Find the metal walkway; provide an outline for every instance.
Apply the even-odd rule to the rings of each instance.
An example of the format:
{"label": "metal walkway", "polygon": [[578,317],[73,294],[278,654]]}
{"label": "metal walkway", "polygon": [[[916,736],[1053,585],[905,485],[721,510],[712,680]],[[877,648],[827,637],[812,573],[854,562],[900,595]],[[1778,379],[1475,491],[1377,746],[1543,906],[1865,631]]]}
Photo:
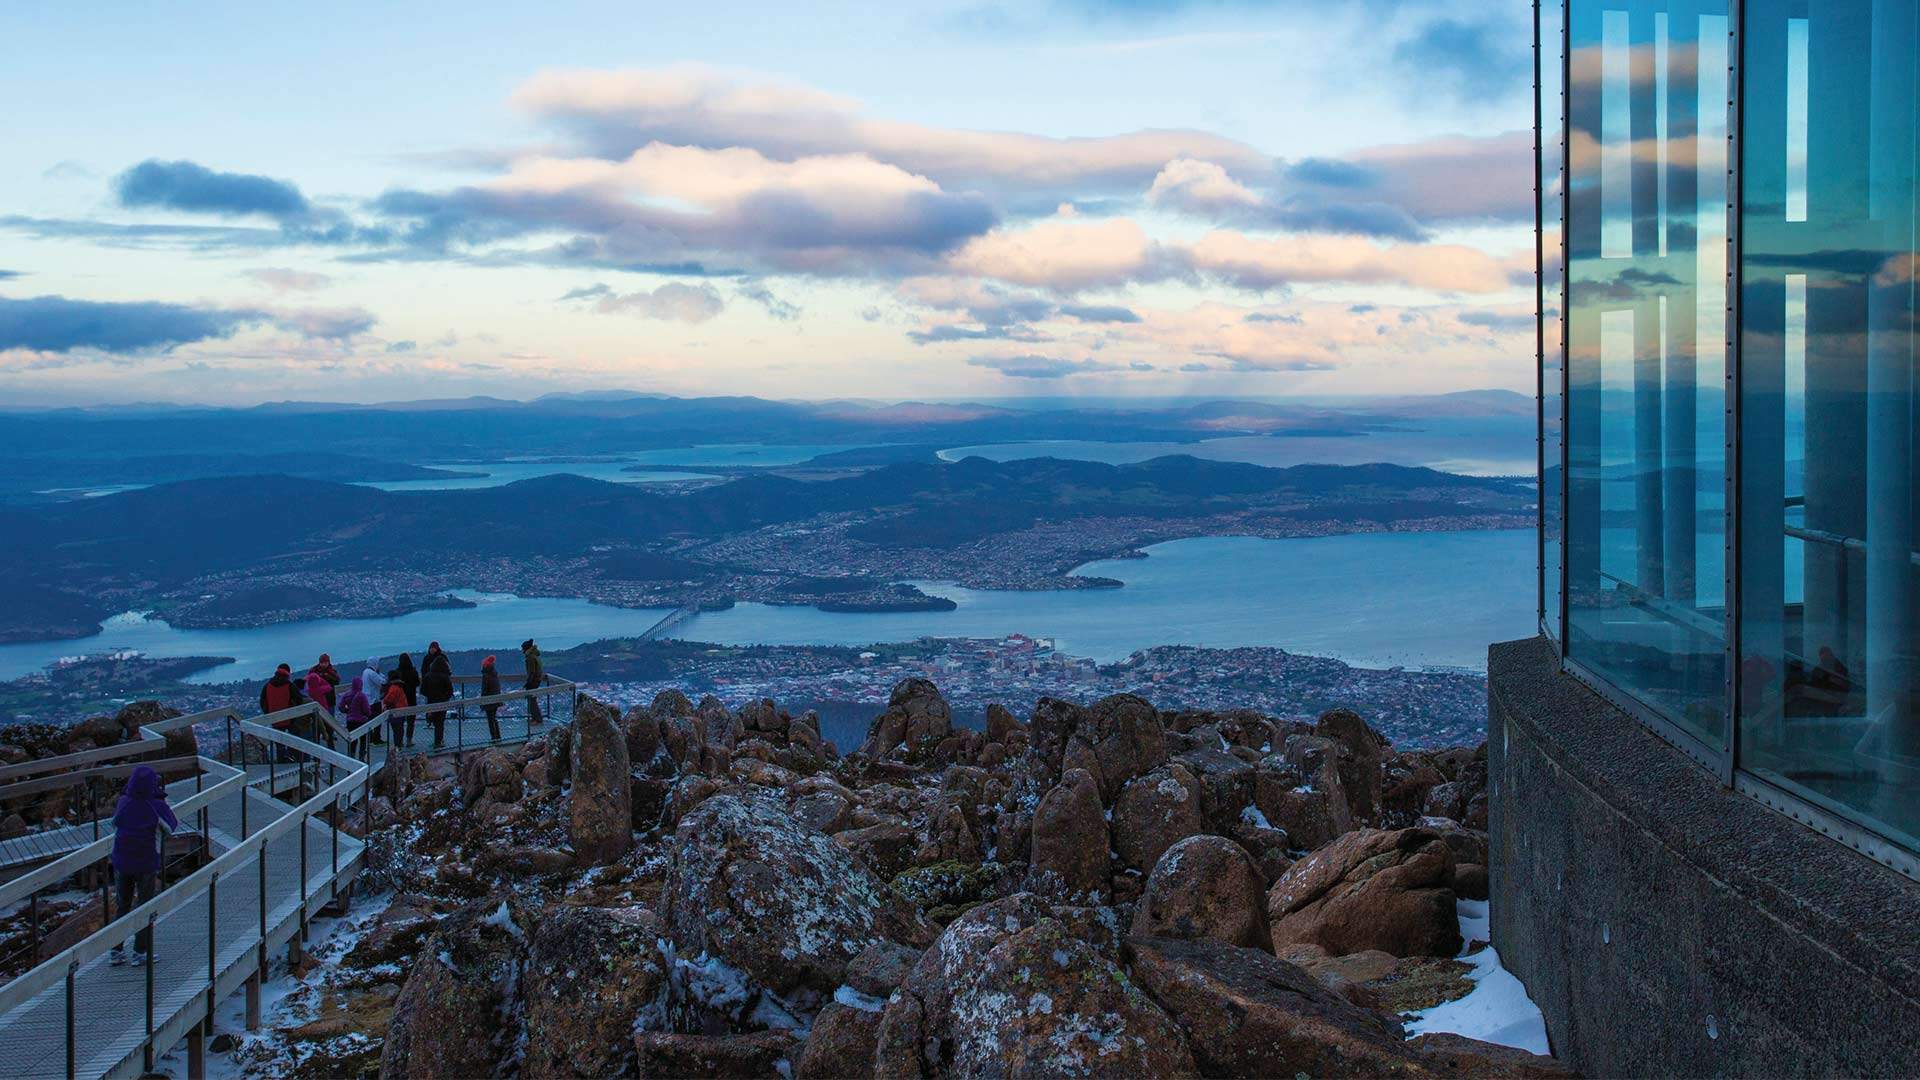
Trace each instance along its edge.
{"label": "metal walkway", "polygon": [[[251,719],[227,708],[143,726],[133,742],[0,768],[0,799],[21,798],[91,780],[124,778],[138,763],[192,775],[169,783],[169,796],[184,830],[205,831],[208,862],[77,943],[69,944],[0,988],[0,1077],[135,1077],[184,1037],[192,1076],[204,1075],[204,1041],[220,1002],[245,986],[251,1022],[271,951],[299,939],[313,915],[350,888],[364,861],[364,844],[338,827],[347,806],[370,799],[378,771],[405,783],[406,757],[433,752],[430,712],[443,711],[444,753],[516,743],[571,724],[575,694],[572,683],[550,678],[539,688],[398,710],[350,729],[314,703]],[[0,911],[17,911],[47,894],[70,890],[78,875],[99,874],[114,840],[107,822],[100,820],[35,832],[0,845],[0,874],[16,873],[0,885]],[[189,727],[211,733],[224,724],[226,761],[204,755],[164,758],[166,732]],[[113,965],[111,951],[142,927],[152,927],[153,965]],[[394,744],[392,720],[415,717],[415,745]],[[529,723],[533,702],[544,700],[545,724]],[[494,737],[484,713],[495,706],[500,737]],[[307,732],[325,735],[334,749],[306,737]],[[459,677],[462,688],[478,677]]]}

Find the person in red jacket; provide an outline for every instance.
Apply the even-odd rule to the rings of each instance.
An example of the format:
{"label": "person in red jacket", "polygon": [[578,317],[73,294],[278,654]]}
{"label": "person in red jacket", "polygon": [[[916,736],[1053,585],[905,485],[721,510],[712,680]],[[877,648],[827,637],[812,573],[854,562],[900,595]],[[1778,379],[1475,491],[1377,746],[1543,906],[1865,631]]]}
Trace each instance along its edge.
{"label": "person in red jacket", "polygon": [[259,700],[260,709],[263,714],[275,713],[303,703],[301,691],[291,678],[290,665],[283,663],[277,666],[274,676],[261,688]]}

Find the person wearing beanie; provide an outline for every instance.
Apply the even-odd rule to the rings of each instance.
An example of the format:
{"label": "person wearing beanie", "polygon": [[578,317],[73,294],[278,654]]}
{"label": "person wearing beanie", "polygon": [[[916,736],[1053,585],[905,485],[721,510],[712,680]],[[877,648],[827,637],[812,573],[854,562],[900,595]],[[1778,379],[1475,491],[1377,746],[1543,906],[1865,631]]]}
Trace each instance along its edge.
{"label": "person wearing beanie", "polygon": [[[496,664],[496,656],[488,655],[483,660],[481,670],[481,695],[485,697],[499,695],[502,691]],[[491,740],[496,741],[502,739],[498,721],[499,703],[493,703],[482,706],[486,717]]]}
{"label": "person wearing beanie", "polygon": [[303,699],[300,688],[292,679],[290,666],[284,662],[277,666],[275,673],[262,687],[259,698],[260,711],[264,714],[276,713],[302,703]]}

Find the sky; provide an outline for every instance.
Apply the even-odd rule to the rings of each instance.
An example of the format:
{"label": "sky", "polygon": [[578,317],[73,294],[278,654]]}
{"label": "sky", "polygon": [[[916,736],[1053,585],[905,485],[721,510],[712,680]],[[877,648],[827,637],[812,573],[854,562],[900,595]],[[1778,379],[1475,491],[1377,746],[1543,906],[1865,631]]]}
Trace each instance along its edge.
{"label": "sky", "polygon": [[1532,387],[1533,308],[1531,46],[1527,4],[1470,0],[1041,0],[1020,4],[377,4],[82,5],[25,0],[0,10],[0,98],[12,103],[0,129],[0,398],[11,404],[395,400],[596,390],[894,400],[1025,396],[1282,396]]}

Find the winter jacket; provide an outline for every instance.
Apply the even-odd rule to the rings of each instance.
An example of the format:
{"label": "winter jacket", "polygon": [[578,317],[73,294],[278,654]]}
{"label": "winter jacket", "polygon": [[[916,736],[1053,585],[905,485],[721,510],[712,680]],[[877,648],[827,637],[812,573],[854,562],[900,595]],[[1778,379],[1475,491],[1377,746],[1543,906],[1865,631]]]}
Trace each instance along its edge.
{"label": "winter jacket", "polygon": [[286,675],[276,673],[262,688],[260,696],[260,709],[262,713],[271,713],[280,711],[303,703],[304,699],[298,686]]}
{"label": "winter jacket", "polygon": [[385,709],[390,710],[405,708],[409,704],[404,687],[397,683],[387,686],[382,702]]}
{"label": "winter jacket", "polygon": [[317,663],[310,669],[309,674],[317,672],[327,681],[330,686],[339,686],[341,678],[336,667],[330,663],[321,664]]}
{"label": "winter jacket", "polygon": [[423,659],[420,670],[420,691],[430,703],[448,700],[453,696],[453,685],[450,661],[445,651],[434,651],[427,654]]}
{"label": "winter jacket", "polygon": [[359,690],[370,704],[379,702],[384,692],[387,680],[370,664],[361,674],[358,681]]}
{"label": "winter jacket", "polygon": [[308,698],[326,708],[331,712],[334,708],[334,690],[323,674],[316,670],[308,672],[305,688]]}
{"label": "winter jacket", "polygon": [[118,798],[112,821],[115,828],[115,838],[110,860],[113,868],[122,874],[142,874],[157,873],[161,865],[159,835],[162,830],[171,833],[179,828],[177,817],[165,800],[164,787],[157,772],[149,766],[142,765],[135,768],[122,795]]}
{"label": "winter jacket", "polygon": [[351,730],[371,718],[371,704],[358,683],[352,683],[340,698],[337,714],[338,718]]}
{"label": "winter jacket", "polygon": [[525,662],[526,678],[524,689],[530,690],[539,688],[543,684],[544,672],[538,645],[523,648],[523,657]]}
{"label": "winter jacket", "polygon": [[482,668],[481,679],[481,696],[492,696],[502,693],[501,684],[497,669],[491,665]]}
{"label": "winter jacket", "polygon": [[410,661],[403,659],[389,675],[389,679],[398,678],[403,688],[407,705],[417,704],[417,697],[421,681],[420,674]]}

